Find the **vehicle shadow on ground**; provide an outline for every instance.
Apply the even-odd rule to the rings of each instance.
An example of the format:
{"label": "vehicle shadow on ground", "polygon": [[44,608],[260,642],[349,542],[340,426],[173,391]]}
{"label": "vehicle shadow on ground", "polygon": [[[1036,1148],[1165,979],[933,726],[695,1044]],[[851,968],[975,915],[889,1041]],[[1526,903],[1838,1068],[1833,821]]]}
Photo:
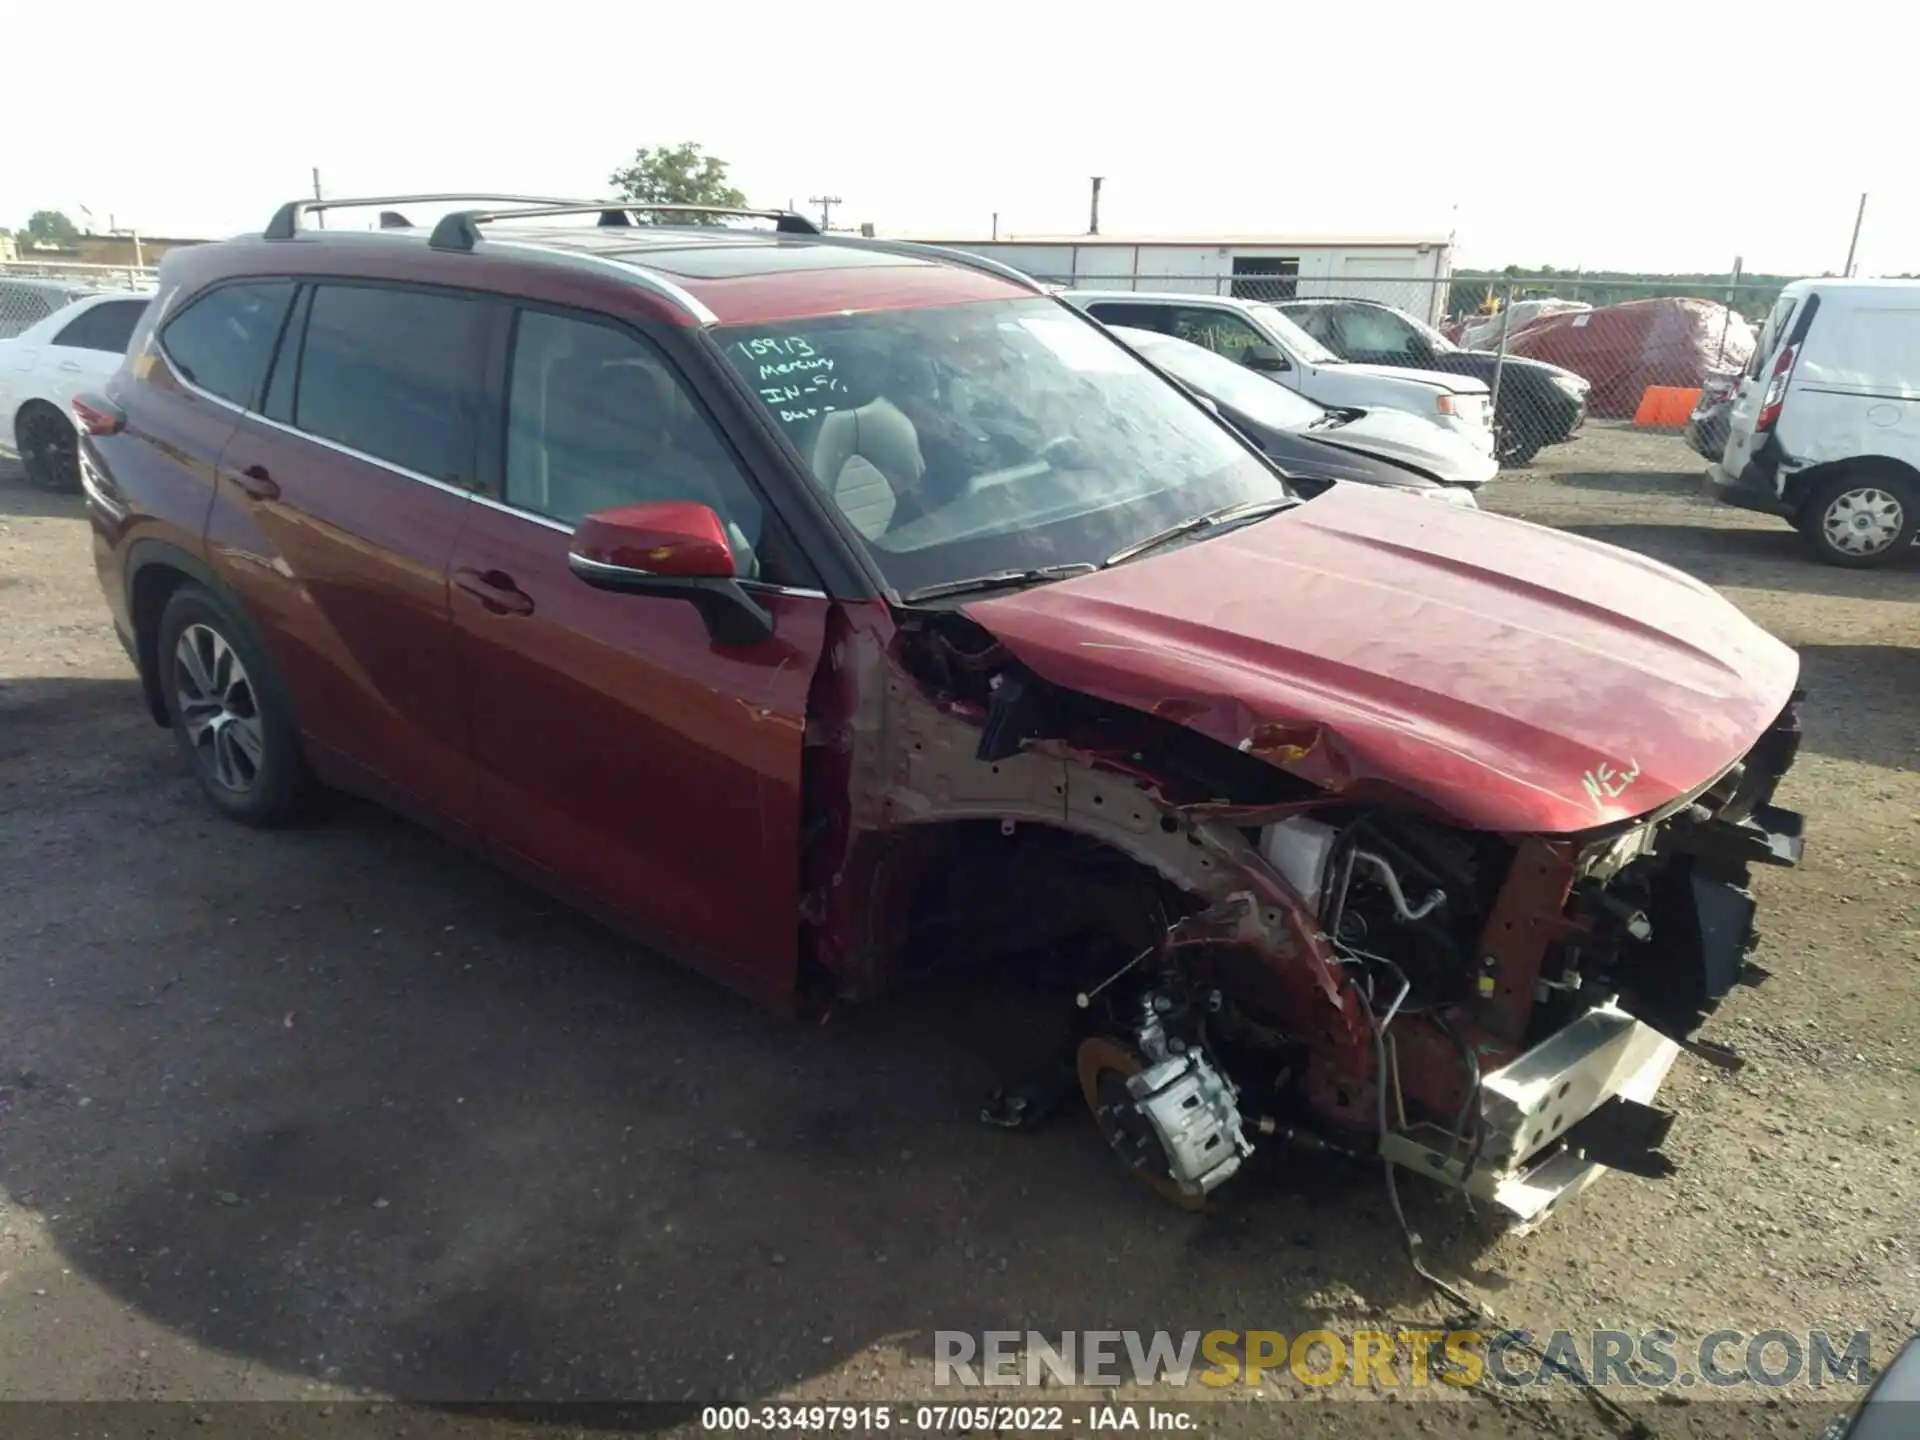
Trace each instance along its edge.
{"label": "vehicle shadow on ground", "polygon": [[1920,766],[1920,604],[1915,604],[1916,622],[1907,645],[1805,645],[1798,648],[1802,664],[1802,684],[1808,693],[1800,708],[1807,747],[1822,754],[1887,768],[1914,769]]}
{"label": "vehicle shadow on ground", "polygon": [[[771,1015],[621,940],[409,824],[346,801],[317,823],[269,835],[215,820],[176,769],[165,734],[104,739],[95,704],[106,694],[134,710],[132,681],[74,685],[65,708],[41,681],[22,729],[99,758],[36,780],[24,816],[43,843],[10,851],[12,904],[0,908],[0,1003],[8,1052],[0,1067],[0,1184],[49,1223],[65,1264],[190,1341],[296,1375],[427,1401],[763,1397],[881,1342],[922,1361],[910,1392],[929,1396],[933,1329],[1300,1329],[1328,1320],[1349,1326],[1436,1313],[1402,1257],[1377,1170],[1272,1152],[1198,1216],[1180,1213],[1124,1177],[1074,1102],[1051,1126],[1028,1136],[989,1130],[974,1117],[1020,1043],[997,997],[955,981],[804,1024]],[[1406,1183],[1409,1210],[1448,1274],[1481,1265],[1487,1238],[1463,1231],[1449,1197]]]}
{"label": "vehicle shadow on ground", "polygon": [[1557,527],[1573,534],[1638,551],[1715,586],[1786,591],[1851,599],[1913,599],[1920,576],[1920,554],[1881,570],[1851,570],[1820,563],[1808,556],[1801,538],[1781,522],[1779,528],[1742,528],[1670,523],[1565,523]]}
{"label": "vehicle shadow on ground", "polygon": [[0,519],[11,517],[35,517],[78,518],[85,516],[85,500],[82,495],[51,492],[28,485],[23,474],[6,459],[0,457]]}
{"label": "vehicle shadow on ground", "polygon": [[1612,471],[1564,471],[1542,472],[1550,475],[1553,483],[1587,493],[1598,491],[1636,495],[1698,496],[1701,486],[1701,471],[1695,470],[1674,472],[1659,471],[1616,470]]}

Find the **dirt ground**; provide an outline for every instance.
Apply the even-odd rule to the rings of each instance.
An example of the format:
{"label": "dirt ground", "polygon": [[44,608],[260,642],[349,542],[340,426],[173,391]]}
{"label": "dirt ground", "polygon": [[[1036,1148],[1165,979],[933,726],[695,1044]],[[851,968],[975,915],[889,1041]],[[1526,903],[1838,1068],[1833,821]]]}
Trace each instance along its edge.
{"label": "dirt ground", "polygon": [[[795,1026],[643,953],[404,822],[355,803],[291,833],[259,835],[213,819],[144,710],[97,593],[80,502],[36,494],[0,472],[0,1399],[260,1401],[929,1398],[934,1329],[1312,1329],[1431,1323],[1447,1312],[1404,1261],[1377,1171],[1277,1155],[1199,1217],[1177,1213],[1127,1181],[1077,1114],[1031,1137],[979,1126],[978,1100],[997,1081],[990,1018],[926,994]],[[1767,984],[1735,993],[1707,1032],[1750,1062],[1730,1076],[1684,1056],[1667,1090],[1680,1174],[1662,1183],[1611,1175],[1534,1237],[1491,1237],[1439,1192],[1404,1186],[1434,1267],[1523,1329],[1872,1330],[1879,1359],[1920,1323],[1920,1180],[1914,1167],[1920,1039],[1920,565],[1865,575],[1811,564],[1783,524],[1697,501],[1698,464],[1674,438],[1599,427],[1489,488],[1488,506],[1646,552],[1709,580],[1804,657],[1807,746],[1778,798],[1810,819],[1806,866],[1759,876]],[[1209,1432],[1602,1436],[1623,1432],[1565,1388],[1523,1404],[1452,1394],[1444,1404],[1341,1403],[1272,1383],[1202,1408]],[[1835,1405],[1774,1404],[1751,1389],[1642,1411],[1657,1434],[1815,1434]],[[698,1428],[685,1410],[637,1423]]]}

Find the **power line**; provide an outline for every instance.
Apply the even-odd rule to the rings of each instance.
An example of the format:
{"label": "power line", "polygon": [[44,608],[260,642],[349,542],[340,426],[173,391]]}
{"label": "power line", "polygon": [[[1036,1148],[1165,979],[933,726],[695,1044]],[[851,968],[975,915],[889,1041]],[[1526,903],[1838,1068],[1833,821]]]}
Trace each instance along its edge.
{"label": "power line", "polygon": [[843,203],[841,197],[834,195],[819,195],[809,197],[809,203],[820,206],[820,224],[823,231],[830,229],[830,216],[832,207]]}

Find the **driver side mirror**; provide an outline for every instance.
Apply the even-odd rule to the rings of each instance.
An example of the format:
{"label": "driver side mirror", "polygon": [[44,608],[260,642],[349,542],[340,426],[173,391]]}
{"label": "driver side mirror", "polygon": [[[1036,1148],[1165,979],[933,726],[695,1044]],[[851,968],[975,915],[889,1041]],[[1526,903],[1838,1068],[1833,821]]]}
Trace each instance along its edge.
{"label": "driver side mirror", "polygon": [[602,510],[586,516],[575,530],[569,547],[568,566],[579,579],[597,589],[688,600],[699,610],[713,639],[725,645],[750,645],[772,637],[772,619],[738,583],[735,558],[723,524],[711,506],[691,501],[661,501]]}
{"label": "driver side mirror", "polygon": [[1247,347],[1243,353],[1241,362],[1245,367],[1261,372],[1274,373],[1288,371],[1292,368],[1288,359],[1278,348],[1270,344],[1256,344]]}

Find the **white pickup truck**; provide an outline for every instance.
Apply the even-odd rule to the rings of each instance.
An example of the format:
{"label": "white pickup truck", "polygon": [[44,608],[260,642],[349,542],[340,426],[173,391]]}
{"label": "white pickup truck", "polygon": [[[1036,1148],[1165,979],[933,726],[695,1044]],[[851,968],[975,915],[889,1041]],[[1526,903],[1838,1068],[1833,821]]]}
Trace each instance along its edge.
{"label": "white pickup truck", "polygon": [[1061,290],[1058,297],[1105,324],[1173,335],[1220,353],[1329,408],[1386,408],[1411,412],[1459,434],[1484,455],[1493,455],[1495,443],[1490,392],[1483,380],[1451,373],[1343,361],[1275,307],[1262,302],[1195,293],[1075,290]]}

